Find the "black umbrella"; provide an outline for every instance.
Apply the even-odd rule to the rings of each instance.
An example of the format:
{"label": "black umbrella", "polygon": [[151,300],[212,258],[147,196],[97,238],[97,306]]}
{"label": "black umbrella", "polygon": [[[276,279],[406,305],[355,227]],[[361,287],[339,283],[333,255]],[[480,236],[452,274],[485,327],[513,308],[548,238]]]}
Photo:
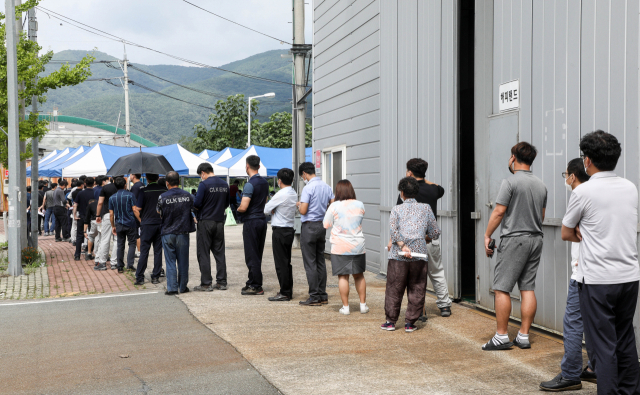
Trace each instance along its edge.
{"label": "black umbrella", "polygon": [[129,174],[140,174],[144,173],[161,174],[166,174],[169,172],[174,170],[166,158],[162,155],[145,152],[138,152],[133,154],[127,155],[119,158],[110,169],[106,175],[115,176]]}

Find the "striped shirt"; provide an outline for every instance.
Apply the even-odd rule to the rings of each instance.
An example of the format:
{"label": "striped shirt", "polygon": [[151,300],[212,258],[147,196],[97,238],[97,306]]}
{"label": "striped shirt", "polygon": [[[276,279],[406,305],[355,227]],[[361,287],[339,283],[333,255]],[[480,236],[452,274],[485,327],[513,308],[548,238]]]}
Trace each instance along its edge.
{"label": "striped shirt", "polygon": [[114,212],[114,222],[133,229],[136,225],[135,219],[133,211],[133,207],[136,204],[134,194],[127,190],[121,189],[109,198],[109,210]]}

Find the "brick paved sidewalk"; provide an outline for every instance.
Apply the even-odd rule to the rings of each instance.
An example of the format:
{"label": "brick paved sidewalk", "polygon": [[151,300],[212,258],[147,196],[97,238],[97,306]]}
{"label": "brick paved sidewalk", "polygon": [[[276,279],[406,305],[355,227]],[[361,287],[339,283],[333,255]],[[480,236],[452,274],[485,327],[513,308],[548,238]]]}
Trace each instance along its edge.
{"label": "brick paved sidewalk", "polygon": [[97,271],[93,270],[95,262],[85,260],[83,255],[81,261],[74,261],[75,248],[70,243],[56,242],[54,236],[47,236],[39,238],[39,247],[47,254],[47,268],[49,280],[51,297],[62,296],[68,296],[80,294],[106,293],[136,290],[143,287],[134,287],[132,277],[129,273],[118,274],[117,270]]}

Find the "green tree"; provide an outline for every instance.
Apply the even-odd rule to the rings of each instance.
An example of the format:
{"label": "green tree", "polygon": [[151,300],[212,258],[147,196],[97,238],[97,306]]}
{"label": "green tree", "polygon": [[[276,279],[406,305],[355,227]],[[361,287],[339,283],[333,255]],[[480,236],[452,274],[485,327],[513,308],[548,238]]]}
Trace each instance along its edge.
{"label": "green tree", "polygon": [[[91,56],[85,56],[74,68],[65,63],[60,69],[38,79],[39,74],[45,71],[45,66],[53,56],[52,50],[39,57],[39,53],[42,48],[36,43],[27,39],[26,33],[22,31],[17,45],[18,81],[24,87],[18,91],[19,100],[23,100],[27,107],[31,106],[33,96],[41,104],[46,103],[46,93],[50,90],[79,84],[91,76],[90,63],[95,59]],[[8,119],[7,68],[6,29],[5,15],[0,13],[0,37],[5,38],[4,45],[0,45],[0,80],[5,82],[0,85],[0,124],[6,131],[8,127]],[[22,142],[35,137],[42,138],[47,132],[47,121],[38,121],[37,113],[29,112],[27,117],[19,122],[19,137]],[[16,7],[16,20],[21,24],[21,14],[40,4],[40,0],[29,0]],[[7,137],[4,133],[0,133],[0,160],[6,168],[8,160]],[[32,154],[28,151],[20,154],[22,160],[30,158]]]}
{"label": "green tree", "polygon": [[[194,126],[194,147],[196,151],[201,151],[207,149],[219,151],[227,147],[234,148],[246,148],[247,138],[247,128],[248,114],[247,103],[242,94],[230,96],[225,100],[219,100],[215,105],[216,112],[210,115],[208,119],[208,127],[198,124]],[[251,108],[252,118],[252,132],[258,130],[259,126],[259,122],[255,117],[258,111],[259,103],[257,100],[252,100]]]}
{"label": "green tree", "polygon": [[[261,124],[254,138],[252,135],[252,143],[260,146],[276,148],[292,148],[292,114],[289,112],[278,112],[271,115],[268,122]],[[306,123],[305,140],[306,146],[310,147],[312,143],[312,126],[308,123]]]}

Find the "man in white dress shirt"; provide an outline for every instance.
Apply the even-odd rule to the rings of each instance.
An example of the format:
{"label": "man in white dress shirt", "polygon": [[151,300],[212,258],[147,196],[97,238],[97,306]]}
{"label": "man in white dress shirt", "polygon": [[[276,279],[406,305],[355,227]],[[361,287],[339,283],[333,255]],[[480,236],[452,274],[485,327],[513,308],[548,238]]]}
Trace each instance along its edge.
{"label": "man in white dress shirt", "polygon": [[639,394],[640,374],[633,322],[638,297],[640,274],[637,246],[638,208],[638,190],[633,183],[613,173],[621,154],[621,146],[615,136],[599,130],[583,137],[580,143],[585,170],[590,177],[590,181],[573,190],[562,224],[561,236],[564,241],[580,242],[580,261],[578,265],[580,308],[584,323],[585,338],[588,354],[596,373],[599,394]]}
{"label": "man in white dress shirt", "polygon": [[278,171],[277,176],[278,186],[281,188],[265,206],[264,211],[266,215],[272,215],[271,223],[272,227],[272,246],[276,271],[280,286],[280,290],[277,295],[273,297],[268,297],[269,301],[290,301],[292,297],[293,280],[292,275],[291,256],[292,246],[295,234],[294,225],[294,219],[296,211],[297,194],[291,186],[294,176],[293,170],[285,168]]}

